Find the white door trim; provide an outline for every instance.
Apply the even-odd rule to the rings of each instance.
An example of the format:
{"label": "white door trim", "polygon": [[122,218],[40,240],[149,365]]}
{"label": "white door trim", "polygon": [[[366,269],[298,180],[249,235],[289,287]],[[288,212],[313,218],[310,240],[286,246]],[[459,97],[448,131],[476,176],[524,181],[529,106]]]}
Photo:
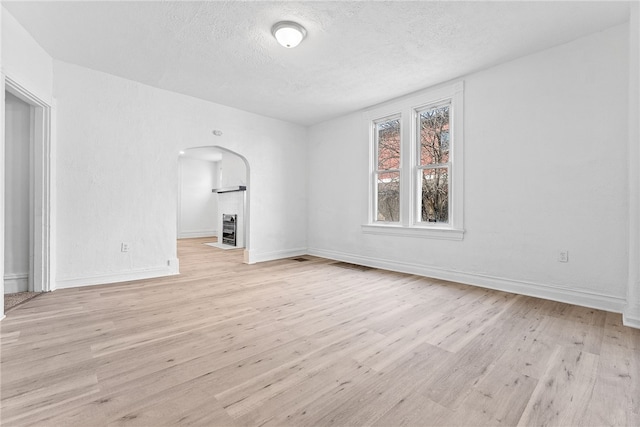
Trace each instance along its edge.
{"label": "white door trim", "polygon": [[[32,108],[32,153],[31,160],[33,166],[30,179],[31,183],[30,205],[31,217],[29,242],[30,246],[30,274],[29,289],[36,292],[47,292],[52,290],[51,263],[52,232],[51,221],[51,181],[52,169],[51,146],[51,106],[11,77],[2,74],[3,89],[29,104]],[[2,230],[4,230],[4,208],[0,214]],[[2,135],[2,144],[0,148],[4,151],[4,135]]]}

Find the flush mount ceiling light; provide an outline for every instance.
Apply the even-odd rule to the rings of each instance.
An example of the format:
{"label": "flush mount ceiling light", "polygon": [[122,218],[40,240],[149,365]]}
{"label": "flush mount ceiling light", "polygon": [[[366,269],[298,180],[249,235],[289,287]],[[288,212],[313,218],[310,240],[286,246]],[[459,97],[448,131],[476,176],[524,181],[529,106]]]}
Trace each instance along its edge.
{"label": "flush mount ceiling light", "polygon": [[287,48],[294,48],[303,40],[306,35],[306,29],[297,23],[290,21],[282,21],[273,25],[271,32],[278,42],[278,43]]}

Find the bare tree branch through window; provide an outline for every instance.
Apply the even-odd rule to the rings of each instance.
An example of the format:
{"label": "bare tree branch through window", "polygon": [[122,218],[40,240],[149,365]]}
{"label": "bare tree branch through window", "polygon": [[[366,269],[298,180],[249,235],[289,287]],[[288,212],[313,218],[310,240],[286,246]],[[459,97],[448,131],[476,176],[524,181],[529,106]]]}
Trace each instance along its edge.
{"label": "bare tree branch through window", "polygon": [[444,105],[419,112],[420,162],[419,168],[421,185],[421,222],[440,222],[447,223],[449,219],[449,170],[450,142],[449,138],[450,118],[450,105]]}
{"label": "bare tree branch through window", "polygon": [[400,211],[400,147],[401,145],[400,122],[399,118],[376,123],[377,157],[377,221],[394,222],[399,221]]}

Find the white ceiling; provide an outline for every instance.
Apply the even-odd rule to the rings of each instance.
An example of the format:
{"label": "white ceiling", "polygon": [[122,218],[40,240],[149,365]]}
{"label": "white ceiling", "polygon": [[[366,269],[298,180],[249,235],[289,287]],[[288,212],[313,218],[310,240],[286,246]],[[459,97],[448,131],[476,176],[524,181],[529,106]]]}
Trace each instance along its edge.
{"label": "white ceiling", "polygon": [[[162,88],[268,116],[308,125],[353,111],[506,61],[560,44],[623,22],[628,19],[629,3],[608,1],[568,2],[496,2],[490,1],[460,2],[426,1],[253,2],[227,1],[193,2],[179,1],[125,2],[119,1],[25,2],[4,0],[3,5],[54,58]],[[308,36],[298,48],[285,50],[270,35],[270,27],[279,20],[295,20],[307,28]]]}

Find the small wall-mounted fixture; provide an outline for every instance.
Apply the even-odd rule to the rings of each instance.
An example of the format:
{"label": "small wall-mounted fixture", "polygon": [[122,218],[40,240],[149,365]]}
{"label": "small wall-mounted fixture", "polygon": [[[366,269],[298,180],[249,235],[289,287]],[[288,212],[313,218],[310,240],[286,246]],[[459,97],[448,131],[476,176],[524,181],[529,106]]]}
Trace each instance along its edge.
{"label": "small wall-mounted fixture", "polygon": [[271,31],[278,43],[287,48],[294,48],[304,39],[307,33],[304,27],[295,22],[289,21],[281,21],[275,24],[274,24]]}
{"label": "small wall-mounted fixture", "polygon": [[218,130],[214,130],[213,129],[212,134],[216,136],[220,136],[224,133],[222,131]]}

